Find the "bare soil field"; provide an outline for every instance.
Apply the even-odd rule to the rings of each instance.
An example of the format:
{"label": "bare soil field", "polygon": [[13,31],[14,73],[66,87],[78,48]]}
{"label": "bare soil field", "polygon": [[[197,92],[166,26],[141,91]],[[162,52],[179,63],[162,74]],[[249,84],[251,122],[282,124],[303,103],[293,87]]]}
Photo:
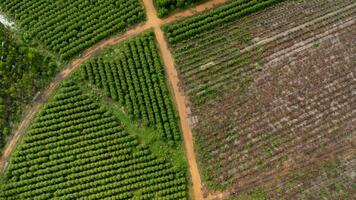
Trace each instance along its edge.
{"label": "bare soil field", "polygon": [[[332,199],[348,199],[355,195],[355,188],[351,185],[355,181],[354,168],[356,125],[356,3],[350,0],[322,1],[288,1],[265,11],[241,19],[234,22],[200,34],[195,37],[172,46],[179,75],[182,81],[182,88],[189,98],[192,111],[191,123],[198,148],[198,160],[203,172],[203,179],[210,190],[215,189],[226,190],[233,196],[259,188],[263,189],[268,197],[275,199],[320,199],[326,196]],[[333,163],[331,171],[341,175],[329,178],[327,175],[329,171],[324,169],[329,163]]]}

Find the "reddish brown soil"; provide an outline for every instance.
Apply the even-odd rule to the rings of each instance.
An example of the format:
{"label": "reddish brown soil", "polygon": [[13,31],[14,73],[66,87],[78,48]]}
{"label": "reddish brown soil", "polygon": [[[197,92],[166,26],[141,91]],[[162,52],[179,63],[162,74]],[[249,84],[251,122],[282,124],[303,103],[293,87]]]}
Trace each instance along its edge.
{"label": "reddish brown soil", "polygon": [[[299,199],[294,197],[303,195],[278,186],[291,182],[290,175],[296,172],[319,168],[324,161],[343,154],[353,148],[356,135],[356,105],[355,101],[356,27],[356,3],[350,0],[324,1],[310,1],[288,2],[281,7],[277,6],[265,12],[261,12],[213,30],[208,31],[194,38],[175,45],[173,49],[176,53],[176,64],[182,83],[183,88],[191,102],[193,108],[192,117],[196,118],[194,130],[195,137],[200,147],[199,151],[203,158],[200,162],[208,174],[210,181],[229,188],[226,192],[232,195],[250,191],[258,187],[274,188],[278,189],[268,191],[268,195],[281,199]],[[195,97],[202,91],[208,90],[213,87],[219,91],[202,104],[194,104]],[[237,40],[238,30],[246,28],[253,39],[245,43]],[[245,62],[231,62],[237,57],[246,56]],[[301,185],[301,190],[309,187],[306,179]],[[208,44],[218,37],[222,38],[219,42]],[[318,4],[312,10],[308,4]],[[256,69],[250,66],[255,64],[259,65]],[[199,51],[188,51],[193,48]],[[211,40],[205,39],[211,35]],[[291,11],[286,13],[283,9]],[[272,23],[270,19],[276,19]],[[283,191],[282,195],[277,193]]]}
{"label": "reddish brown soil", "polygon": [[175,70],[173,58],[169,50],[168,45],[164,37],[164,34],[161,29],[158,27],[154,29],[157,40],[160,48],[161,54],[166,67],[166,72],[170,81],[173,92],[175,98],[175,102],[177,106],[180,118],[181,126],[182,131],[185,144],[185,149],[186,157],[188,161],[193,187],[195,199],[203,199],[202,190],[202,185],[200,175],[195,156],[193,141],[192,133],[187,120],[187,112],[185,104],[185,98],[181,92],[180,92],[178,87],[179,81],[176,70]]}

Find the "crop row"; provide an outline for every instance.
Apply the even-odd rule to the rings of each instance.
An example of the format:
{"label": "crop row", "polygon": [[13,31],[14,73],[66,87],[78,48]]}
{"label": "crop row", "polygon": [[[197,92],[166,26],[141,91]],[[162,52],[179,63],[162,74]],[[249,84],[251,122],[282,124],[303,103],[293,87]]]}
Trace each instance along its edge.
{"label": "crop row", "polygon": [[197,15],[181,22],[166,26],[164,28],[170,43],[177,43],[183,40],[189,39],[193,36],[200,33],[211,29],[215,27],[234,20],[236,19],[250,14],[263,9],[280,2],[285,0],[237,0],[229,3],[216,9],[210,10],[199,15]]}
{"label": "crop row", "polygon": [[86,63],[82,68],[82,74],[85,80],[87,80],[92,84],[102,88],[105,94],[115,100],[119,101],[120,105],[124,105],[129,115],[136,119],[140,119],[144,125],[157,127],[162,137],[171,141],[176,141],[180,139],[180,134],[177,122],[177,118],[172,103],[169,92],[166,85],[166,80],[162,65],[154,43],[152,35],[147,34],[143,36],[136,38],[123,44],[120,50],[118,58],[114,61],[107,61],[101,58]]}
{"label": "crop row", "polygon": [[[0,188],[0,198],[10,199],[98,199],[113,198],[117,199],[158,197],[164,199],[186,199],[186,186],[185,177],[181,175],[167,162],[154,156],[147,148],[138,145],[138,141],[127,133],[113,115],[95,103],[81,92],[79,87],[74,82],[66,82],[50,102],[44,108],[32,125],[30,130],[14,153],[4,177],[4,182]],[[59,113],[58,108],[62,108]]]}
{"label": "crop row", "polygon": [[72,57],[106,37],[123,30],[128,26],[135,24],[143,20],[145,17],[142,6],[138,0],[124,0],[114,1],[116,0],[94,1],[81,0],[75,1],[64,1],[28,0],[4,0],[0,2],[5,11],[6,11],[19,22],[20,26],[24,28],[29,37],[38,39],[42,43],[49,49],[61,55],[62,59],[66,60]]}

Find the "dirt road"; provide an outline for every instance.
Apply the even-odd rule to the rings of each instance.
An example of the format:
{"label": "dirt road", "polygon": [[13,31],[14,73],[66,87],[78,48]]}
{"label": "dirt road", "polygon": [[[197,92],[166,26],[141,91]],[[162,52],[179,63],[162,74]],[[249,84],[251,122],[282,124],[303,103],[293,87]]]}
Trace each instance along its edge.
{"label": "dirt road", "polygon": [[161,54],[163,58],[165,64],[166,70],[175,99],[175,101],[178,111],[180,119],[181,127],[183,133],[183,137],[185,145],[185,151],[189,166],[193,185],[195,200],[203,199],[202,190],[202,184],[199,171],[196,160],[194,149],[192,133],[190,128],[188,124],[188,119],[186,107],[185,102],[185,98],[179,90],[178,85],[179,81],[176,70],[174,66],[174,62],[173,57],[170,52],[168,45],[164,37],[164,34],[159,26],[153,30],[155,31],[156,39],[159,45]]}
{"label": "dirt road", "polygon": [[[185,145],[185,151],[186,157],[188,161],[191,178],[193,186],[194,196],[196,200],[204,199],[202,192],[202,184],[199,171],[196,160],[194,149],[192,133],[187,120],[188,119],[184,96],[179,90],[178,85],[179,81],[176,70],[174,64],[174,60],[163,33],[161,29],[161,24],[169,23],[178,19],[192,15],[197,12],[189,10],[180,14],[171,17],[163,21],[157,17],[156,11],[152,2],[152,0],[143,0],[147,12],[148,22],[154,29],[155,36],[161,53],[168,77],[178,111]],[[205,10],[203,6],[198,6],[200,11]],[[214,4],[211,2],[205,6],[209,7]]]}
{"label": "dirt road", "polygon": [[212,0],[172,16],[163,20],[158,18],[153,4],[152,0],[143,0],[148,19],[146,23],[135,26],[123,33],[104,40],[92,47],[88,49],[78,58],[72,60],[70,64],[59,73],[37,99],[34,99],[31,106],[25,112],[19,125],[13,132],[6,146],[0,161],[0,171],[3,172],[11,153],[22,136],[29,127],[32,121],[42,106],[54,93],[62,81],[78,68],[83,63],[97,53],[102,51],[107,48],[119,43],[143,32],[153,28],[166,69],[169,80],[172,87],[180,118],[184,141],[185,145],[186,155],[189,165],[192,178],[195,199],[198,200],[203,199],[202,190],[202,184],[195,156],[194,150],[192,133],[189,127],[187,119],[187,115],[184,95],[179,91],[178,84],[179,80],[174,65],[174,61],[163,33],[160,27],[165,24],[171,23],[186,17],[188,17],[226,2],[226,0]]}

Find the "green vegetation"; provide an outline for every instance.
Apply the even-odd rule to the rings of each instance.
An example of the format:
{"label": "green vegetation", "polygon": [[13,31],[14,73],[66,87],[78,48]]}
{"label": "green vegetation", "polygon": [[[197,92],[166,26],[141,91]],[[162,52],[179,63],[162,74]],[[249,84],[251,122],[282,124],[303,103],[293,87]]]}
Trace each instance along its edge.
{"label": "green vegetation", "polygon": [[119,119],[121,123],[125,126],[125,130],[131,135],[135,136],[141,144],[146,146],[156,155],[160,158],[163,158],[171,163],[179,172],[185,173],[187,169],[187,164],[185,158],[184,152],[184,148],[183,144],[177,142],[173,145],[166,142],[157,132],[154,128],[143,126],[138,121],[131,118],[129,116],[125,111],[125,109],[118,104],[118,102],[106,96],[101,89],[87,83],[82,77],[80,73],[73,74],[71,79],[76,82],[80,86],[81,90],[85,92],[93,101],[98,102],[102,106],[108,110],[114,111],[113,115]]}
{"label": "green vegetation", "polygon": [[141,3],[137,0],[110,0],[98,1],[78,0],[74,1],[70,0],[57,0],[53,1],[43,0],[0,0],[0,5],[4,11],[18,22],[19,27],[25,31],[26,38],[35,38],[43,44],[48,49],[61,55],[62,60],[67,60],[81,52],[104,38],[124,30],[127,27],[144,20],[145,16]]}
{"label": "green vegetation", "polygon": [[178,118],[174,109],[166,83],[165,73],[156,47],[153,35],[149,32],[139,37],[134,38],[119,45],[115,50],[114,54],[112,55],[113,59],[106,59],[105,56],[90,60],[82,68],[82,74],[84,79],[89,81],[91,84],[103,89],[105,95],[113,99],[118,101],[120,106],[124,106],[126,111],[131,118],[139,121],[144,126],[154,127],[158,130],[159,136],[173,143],[180,140],[180,130],[177,122]]}
{"label": "green vegetation", "polygon": [[206,0],[154,0],[154,3],[158,11],[158,16],[160,17],[164,17],[177,10],[185,8],[190,7],[198,3],[205,1]]}
{"label": "green vegetation", "polygon": [[226,22],[230,22],[237,19],[250,14],[271,6],[285,0],[235,0],[225,5],[194,16],[186,20],[170,25],[164,27],[166,33],[170,43],[176,43],[183,40],[188,39],[195,35],[200,33],[211,29],[217,26],[225,24]]}
{"label": "green vegetation", "polygon": [[0,148],[3,148],[4,144],[4,140],[10,132],[10,126],[16,122],[20,116],[25,105],[29,103],[40,89],[44,87],[54,75],[58,69],[57,65],[52,57],[48,55],[44,52],[32,47],[17,38],[14,33],[4,27],[0,23],[0,103]]}
{"label": "green vegetation", "polygon": [[220,97],[226,94],[226,89],[233,87],[237,88],[240,94],[246,93],[246,89],[253,80],[252,73],[261,69],[260,61],[264,51],[262,46],[255,46],[252,56],[249,52],[243,52],[242,49],[252,43],[252,37],[248,26],[240,22],[238,26],[232,22],[214,28],[200,33],[191,38],[172,45],[173,49],[176,66],[181,77],[186,94],[191,95],[191,101],[196,105],[201,105],[207,102]]}
{"label": "green vegetation", "polygon": [[177,67],[186,93],[191,96],[191,101],[196,105],[204,104],[208,100],[223,96],[225,89],[233,83],[238,86],[241,93],[245,93],[249,84],[253,79],[251,73],[260,69],[260,59],[264,50],[260,46],[256,46],[253,50],[255,55],[247,54],[242,48],[252,43],[252,36],[248,22],[239,23],[238,25],[234,24],[237,21],[242,21],[245,16],[276,4],[284,0],[255,0],[251,1],[243,0],[236,0],[194,16],[185,20],[170,25],[164,26],[165,33],[173,49],[175,61]]}
{"label": "green vegetation", "polygon": [[[17,148],[9,162],[9,166],[2,178],[0,194],[0,199],[113,199],[188,199],[188,193],[186,177],[187,166],[184,155],[183,145],[179,142],[180,134],[176,116],[166,84],[164,72],[152,34],[144,34],[140,36],[110,49],[103,54],[83,65],[81,69],[72,76],[70,81],[66,81],[55,95],[39,114],[21,143]],[[144,91],[145,85],[152,93],[146,93],[149,103],[156,104],[160,110],[154,114],[160,119],[163,114],[171,112],[175,118],[170,118],[177,129],[178,138],[170,138],[160,133],[157,124],[144,123],[146,118],[128,112],[127,105],[121,98],[131,99],[138,105],[139,101],[134,98]],[[93,82],[87,72],[89,63],[92,70],[97,72]],[[116,76],[120,70],[126,71],[120,76]],[[114,65],[109,71],[107,63]],[[124,81],[126,88],[119,88]],[[126,81],[129,77],[137,82]],[[116,98],[111,98],[113,93],[117,94]],[[141,105],[140,109],[148,107]],[[141,114],[141,109],[135,112]]]}
{"label": "green vegetation", "polygon": [[5,173],[0,195],[4,199],[91,199],[187,199],[186,180],[184,174],[178,171],[168,162],[153,155],[148,148],[140,144],[130,132],[135,129],[125,127],[113,114],[84,94],[78,85],[71,81],[66,81],[55,96],[43,109],[35,120],[27,134],[12,156],[9,166]]}

